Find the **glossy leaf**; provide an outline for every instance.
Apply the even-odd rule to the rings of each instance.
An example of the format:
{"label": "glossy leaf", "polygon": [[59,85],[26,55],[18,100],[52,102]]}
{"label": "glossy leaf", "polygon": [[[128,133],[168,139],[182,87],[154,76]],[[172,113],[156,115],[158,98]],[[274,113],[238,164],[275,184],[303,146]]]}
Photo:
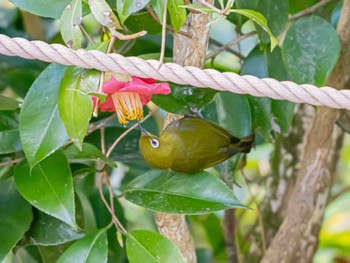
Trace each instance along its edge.
{"label": "glossy leaf", "polygon": [[135,230],[127,233],[126,247],[127,255],[130,263],[137,263],[141,262],[154,263],[186,263],[178,247],[169,240],[160,234],[155,232],[144,230]]}
{"label": "glossy leaf", "polygon": [[0,260],[1,262],[23,236],[24,234],[29,228],[33,218],[31,205],[22,198],[17,191],[13,178],[8,179],[0,182],[0,234],[1,238],[0,249]]}
{"label": "glossy leaf", "polygon": [[252,10],[242,9],[233,9],[229,11],[231,12],[242,15],[247,17],[253,21],[258,25],[265,31],[267,32],[270,38],[271,44],[271,52],[278,44],[278,42],[269,28],[266,19],[262,14]]}
{"label": "glossy leaf", "polygon": [[1,95],[0,96],[0,111],[9,110],[15,110],[19,108],[19,101],[15,99]]}
{"label": "glossy leaf", "polygon": [[150,5],[157,16],[159,20],[160,21],[162,22],[163,21],[164,5],[164,0],[151,0],[150,3]]}
{"label": "glossy leaf", "polygon": [[114,13],[113,12],[111,8],[106,2],[105,0],[88,0],[91,11],[98,22],[102,25],[111,29],[122,29],[122,27],[118,19]]}
{"label": "glossy leaf", "polygon": [[251,127],[251,112],[248,101],[247,96],[233,93],[231,92],[225,91],[217,94],[215,97],[216,108],[218,119],[219,125],[232,132],[236,136],[240,137],[245,136],[250,134],[252,130]]}
{"label": "glossy leaf", "polygon": [[85,136],[87,132],[89,123],[92,115],[93,107],[92,101],[90,96],[83,93],[84,87],[81,83],[81,79],[82,69],[75,67],[69,67],[66,71],[61,82],[59,90],[58,101],[58,105],[60,116],[64,123],[69,137],[74,144],[82,151],[82,144]]}
{"label": "glossy leaf", "polygon": [[34,219],[29,232],[30,243],[36,245],[51,246],[60,244],[65,243],[69,241],[75,240],[83,237],[84,235],[83,233],[79,233],[70,226],[62,221],[57,219],[38,210],[37,209],[34,215]]}
{"label": "glossy leaf", "polygon": [[91,233],[79,240],[78,240],[64,252],[57,262],[60,263],[72,263],[70,262],[79,263],[91,263],[98,262],[100,263],[107,262],[107,254],[108,250],[107,237],[106,230],[104,229],[97,232]]}
{"label": "glossy leaf", "polygon": [[15,169],[15,181],[18,189],[22,196],[34,206],[44,212],[65,222],[76,229],[77,227],[75,221],[75,210],[72,177],[67,159],[62,151],[58,151],[53,154],[38,164],[30,171],[29,165],[25,162],[18,164]]}
{"label": "glossy leaf", "polygon": [[20,115],[19,130],[23,149],[31,169],[36,164],[51,154],[60,147],[67,141],[67,137],[65,128],[58,111],[58,89],[65,67],[57,64],[50,64],[40,75],[32,85],[25,99]]}
{"label": "glossy leaf", "polygon": [[18,7],[31,13],[38,15],[38,16],[54,18],[60,18],[62,13],[65,8],[69,3],[71,0],[35,0],[34,4],[33,1],[23,0],[9,0]]}
{"label": "glossy leaf", "polygon": [[196,112],[203,108],[207,104],[211,101],[216,93],[216,91],[211,89],[205,89],[195,88],[191,86],[183,86],[170,83],[171,93],[167,95],[154,95],[151,100],[158,106],[163,109],[169,112],[180,114],[189,114],[191,111]]}
{"label": "glossy leaf", "polygon": [[120,19],[120,22],[123,24],[126,19],[132,14],[137,12],[144,8],[150,1],[151,0],[124,0],[122,6],[123,6],[122,10],[118,5],[118,15]]}
{"label": "glossy leaf", "polygon": [[67,46],[73,49],[77,49],[81,48],[82,38],[82,32],[79,27],[81,23],[82,17],[82,0],[73,0],[66,8],[63,13],[60,22],[60,31],[63,39]]}
{"label": "glossy leaf", "polygon": [[[268,23],[270,29],[274,36],[278,36],[282,32],[285,27],[288,20],[288,0],[281,0],[277,1],[273,0],[260,0],[255,10],[259,12],[264,15]],[[262,42],[266,44],[270,42],[269,36],[263,30],[261,27],[257,27],[257,31]]]}
{"label": "glossy leaf", "polygon": [[314,84],[318,86],[322,86],[333,69],[338,59],[340,51],[340,45],[338,36],[334,27],[325,20],[316,16],[310,16],[298,20],[288,31],[282,47],[282,56],[289,74],[292,80],[301,84],[307,83]]}
{"label": "glossy leaf", "polygon": [[66,156],[67,156],[71,163],[72,162],[78,161],[93,160],[101,160],[103,161],[112,167],[117,167],[116,163],[113,161],[107,158],[106,157],[96,146],[86,143],[85,142],[82,146],[82,151],[80,151],[73,145],[69,146],[65,151]]}
{"label": "glossy leaf", "polygon": [[175,32],[179,31],[182,26],[186,21],[186,11],[185,9],[181,7],[179,7],[184,5],[184,0],[168,0],[168,3],[167,8],[170,16],[171,22],[172,25],[175,31]]}
{"label": "glossy leaf", "polygon": [[192,174],[182,174],[169,171],[151,170],[139,176],[128,185],[124,193],[126,199],[133,203],[153,211],[169,213],[190,214],[198,214],[209,213],[225,209],[234,208],[245,208],[234,195],[232,191],[228,188],[224,182],[215,176],[209,173],[204,171]]}

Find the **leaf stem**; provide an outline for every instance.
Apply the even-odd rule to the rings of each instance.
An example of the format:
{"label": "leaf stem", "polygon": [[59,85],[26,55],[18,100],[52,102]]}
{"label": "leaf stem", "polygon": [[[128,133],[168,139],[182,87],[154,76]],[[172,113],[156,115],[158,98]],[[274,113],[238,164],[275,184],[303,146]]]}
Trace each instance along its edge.
{"label": "leaf stem", "polygon": [[248,33],[238,37],[238,38],[235,39],[224,45],[223,45],[219,48],[211,52],[206,56],[206,60],[210,59],[217,56],[219,54],[232,46],[236,45],[237,44],[243,40],[252,36],[256,34],[256,32],[254,31],[249,33]]}
{"label": "leaf stem", "polygon": [[163,64],[164,60],[165,49],[166,39],[166,34],[167,16],[167,8],[168,0],[164,0],[163,20],[162,23],[162,31],[161,48],[159,62],[158,70],[160,69]]}

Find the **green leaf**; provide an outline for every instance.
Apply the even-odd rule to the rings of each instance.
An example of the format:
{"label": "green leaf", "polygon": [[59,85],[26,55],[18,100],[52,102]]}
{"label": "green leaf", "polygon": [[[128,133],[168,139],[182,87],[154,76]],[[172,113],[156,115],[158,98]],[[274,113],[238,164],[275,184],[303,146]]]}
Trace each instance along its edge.
{"label": "green leaf", "polygon": [[179,6],[182,8],[193,9],[200,12],[212,14],[214,13],[218,13],[216,11],[208,7],[202,5],[196,4],[187,4],[189,5],[185,5]]}
{"label": "green leaf", "polygon": [[[288,0],[281,0],[277,1],[273,0],[260,0],[256,9],[260,13],[265,16],[269,27],[271,31],[274,36],[279,36],[283,31],[285,27],[288,20]],[[259,27],[258,26],[257,30],[262,43],[268,44],[270,41],[268,34]]]}
{"label": "green leaf", "polygon": [[282,56],[287,70],[292,80],[298,83],[302,84],[306,83],[313,84],[317,86],[322,86],[333,69],[338,59],[340,52],[340,45],[338,36],[336,31],[332,25],[322,18],[315,16],[298,19],[288,31],[282,47]]}
{"label": "green leaf", "polygon": [[182,5],[184,5],[184,0],[168,0],[168,4],[167,7],[170,17],[172,26],[173,26],[175,33],[180,30],[181,26],[185,24],[186,20],[186,11],[185,9],[180,7]]}
{"label": "green leaf", "polygon": [[84,235],[83,233],[79,233],[70,226],[62,221],[57,219],[38,210],[37,209],[34,215],[34,219],[29,232],[30,243],[34,245],[52,246],[65,243],[69,241],[75,240],[83,237]]}
{"label": "green leaf", "polygon": [[60,22],[60,31],[63,39],[67,46],[73,49],[77,49],[81,48],[82,38],[82,32],[78,26],[81,25],[82,15],[82,0],[73,0],[66,8],[63,13]]}
{"label": "green leaf", "polygon": [[15,99],[1,95],[0,96],[0,111],[13,110],[15,110],[19,108],[19,101]]}
{"label": "green leaf", "polygon": [[19,130],[17,129],[13,129],[15,130],[0,131],[0,154],[6,154],[21,151],[22,149],[19,133]]}
{"label": "green leaf", "polygon": [[118,15],[120,19],[120,22],[123,24],[126,19],[132,14],[137,12],[144,8],[150,1],[151,0],[123,0],[123,2],[122,15],[121,15],[119,10],[121,10],[118,5]]}
{"label": "green leaf", "polygon": [[57,64],[50,64],[40,75],[32,85],[25,99],[20,115],[19,130],[23,149],[29,164],[31,168],[45,158],[51,154],[60,147],[67,141],[67,137],[63,122],[60,118],[58,110],[58,89],[65,67]]}
{"label": "green leaf", "polygon": [[94,160],[101,160],[103,161],[112,167],[117,167],[116,163],[113,161],[107,158],[96,146],[86,143],[85,142],[82,146],[82,150],[80,151],[73,145],[69,146],[65,151],[66,156],[67,156],[71,163],[72,162],[77,161]]}
{"label": "green leaf", "polygon": [[68,4],[69,4],[70,0],[35,0],[35,2],[26,0],[9,0],[18,7],[31,13],[38,15],[38,16],[54,18],[60,18],[63,11]]}
{"label": "green leaf", "polygon": [[[237,94],[226,91],[218,93],[215,97],[216,107],[219,125],[232,132],[236,136],[240,137],[248,135],[251,133],[251,109],[250,111],[248,100],[246,95]],[[233,112],[235,114],[229,114]]]}
{"label": "green leaf", "polygon": [[91,11],[98,22],[102,25],[111,29],[123,29],[118,19],[110,7],[106,2],[105,0],[88,0]]}
{"label": "green leaf", "polygon": [[0,111],[0,154],[6,154],[21,151],[22,149],[18,128],[18,112],[14,111]]}
{"label": "green leaf", "polygon": [[77,227],[75,220],[75,209],[73,187],[73,182],[67,158],[62,151],[56,151],[56,152],[38,164],[30,171],[29,165],[25,162],[18,164],[15,169],[15,181],[18,189],[22,196],[34,206],[44,212],[65,222],[76,229]]}
{"label": "green leaf", "polygon": [[12,177],[4,181],[0,181],[0,234],[1,238],[0,249],[0,263],[7,255],[12,249],[23,236],[25,232],[29,229],[33,218],[31,205],[22,198],[18,193]]}
{"label": "green leaf", "polygon": [[278,44],[278,42],[269,28],[267,22],[266,18],[260,13],[252,10],[242,9],[231,9],[230,12],[236,13],[247,17],[253,21],[260,26],[263,30],[267,32],[270,38],[271,44],[271,52]]}
{"label": "green leaf", "polygon": [[318,2],[320,1],[318,0],[289,0],[289,13],[292,14],[299,12],[312,6]]}
{"label": "green leaf", "polygon": [[153,10],[157,16],[160,22],[164,21],[163,20],[164,8],[164,0],[151,0],[150,3],[150,5]]}
{"label": "green leaf", "polygon": [[130,263],[137,263],[141,262],[154,263],[186,263],[178,247],[169,240],[160,234],[155,232],[144,230],[135,230],[127,233],[126,246],[126,250],[128,258]]}
{"label": "green leaf", "polygon": [[212,100],[217,91],[210,89],[195,88],[191,86],[183,86],[171,83],[169,83],[171,89],[171,93],[167,95],[153,95],[152,100],[155,104],[164,110],[174,113],[181,114],[188,114],[192,111],[196,112],[203,108],[207,104]]}
{"label": "green leaf", "polygon": [[237,199],[234,195],[231,189],[228,188],[224,182],[215,176],[209,173],[204,171],[192,174],[182,174],[169,171],[151,170],[139,176],[128,185],[124,193],[126,199],[133,203],[153,211],[168,213],[191,214],[202,214],[232,208],[246,208]]}
{"label": "green leaf", "polygon": [[93,263],[98,262],[100,263],[107,262],[107,257],[108,247],[106,230],[103,229],[97,232],[91,233],[85,237],[77,241],[64,252],[57,262],[60,263],[72,263],[70,262],[79,263]]}
{"label": "green leaf", "polygon": [[60,116],[64,123],[69,137],[76,146],[82,151],[82,144],[85,136],[87,132],[93,109],[92,101],[90,96],[83,93],[84,87],[81,83],[81,79],[82,69],[75,67],[70,67],[66,70],[60,85],[58,99],[58,105]]}

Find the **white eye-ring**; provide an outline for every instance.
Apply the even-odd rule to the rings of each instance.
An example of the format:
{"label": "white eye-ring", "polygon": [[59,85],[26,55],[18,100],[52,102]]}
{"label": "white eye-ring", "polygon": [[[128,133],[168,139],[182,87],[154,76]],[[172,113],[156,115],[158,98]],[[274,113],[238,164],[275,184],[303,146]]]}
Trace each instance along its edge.
{"label": "white eye-ring", "polygon": [[153,148],[158,148],[160,144],[158,140],[156,139],[151,139],[150,142]]}

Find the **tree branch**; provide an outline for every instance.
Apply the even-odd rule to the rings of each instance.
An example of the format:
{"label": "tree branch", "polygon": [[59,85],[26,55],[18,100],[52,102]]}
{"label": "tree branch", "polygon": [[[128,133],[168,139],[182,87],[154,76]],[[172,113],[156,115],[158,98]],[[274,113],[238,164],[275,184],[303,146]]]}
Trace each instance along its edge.
{"label": "tree branch", "polygon": [[[334,125],[337,118],[337,111],[329,108],[319,108],[313,121],[310,132],[307,138],[305,155],[300,163],[300,167],[294,189],[288,201],[287,212],[282,224],[279,229],[265,255],[261,262],[266,263],[284,262],[288,263],[297,262],[312,262],[313,257],[318,244],[318,234],[322,223],[322,219],[329,195],[331,185],[339,155],[339,151],[342,145],[343,137],[344,133]],[[342,11],[339,21],[337,30],[341,41],[341,53],[340,58],[336,66],[328,80],[327,85],[340,89],[348,87],[350,83],[349,77],[350,67],[350,27],[348,26],[350,22],[350,0],[344,0]]]}

